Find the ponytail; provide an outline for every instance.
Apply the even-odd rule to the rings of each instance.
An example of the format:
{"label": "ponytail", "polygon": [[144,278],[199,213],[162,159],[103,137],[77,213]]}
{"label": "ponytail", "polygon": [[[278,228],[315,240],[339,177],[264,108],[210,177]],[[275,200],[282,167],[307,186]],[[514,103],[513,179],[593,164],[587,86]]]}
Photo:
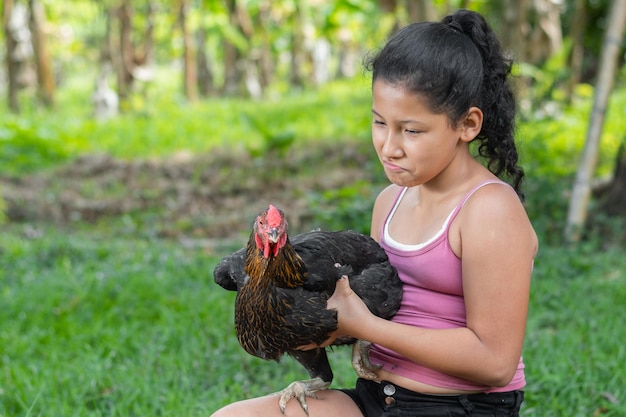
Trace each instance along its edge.
{"label": "ponytail", "polygon": [[518,155],[514,139],[516,102],[507,80],[511,72],[512,60],[504,56],[499,42],[495,34],[481,15],[477,13],[465,10],[459,10],[454,14],[443,18],[442,23],[468,36],[477,48],[481,55],[483,64],[483,76],[481,98],[479,106],[483,112],[484,117],[482,129],[477,139],[480,143],[478,150],[480,155],[488,160],[487,166],[495,175],[508,178],[522,200],[523,198],[520,187],[524,174],[523,169],[517,165]]}

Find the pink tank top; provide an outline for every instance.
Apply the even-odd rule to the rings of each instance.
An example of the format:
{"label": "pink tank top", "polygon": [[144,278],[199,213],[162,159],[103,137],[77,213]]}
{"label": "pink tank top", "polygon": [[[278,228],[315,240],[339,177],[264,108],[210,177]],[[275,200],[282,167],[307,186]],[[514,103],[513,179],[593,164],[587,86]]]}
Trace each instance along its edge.
{"label": "pink tank top", "polygon": [[[462,283],[461,261],[451,249],[448,238],[449,228],[465,203],[476,190],[488,184],[495,183],[509,185],[500,181],[490,180],[475,187],[463,198],[450,214],[437,234],[426,242],[418,245],[404,245],[393,240],[388,233],[388,225],[407,189],[403,188],[398,195],[384,223],[380,238],[380,244],[388,254],[390,262],[396,267],[403,284],[404,293],[400,309],[392,321],[426,328],[440,329],[466,326],[466,317]],[[524,363],[521,357],[515,374],[511,382],[505,387],[493,387],[478,385],[470,381],[442,373],[419,365],[380,345],[373,345],[370,352],[371,362],[383,365],[384,369],[407,378],[431,385],[451,389],[490,392],[502,392],[520,389],[525,386]]]}

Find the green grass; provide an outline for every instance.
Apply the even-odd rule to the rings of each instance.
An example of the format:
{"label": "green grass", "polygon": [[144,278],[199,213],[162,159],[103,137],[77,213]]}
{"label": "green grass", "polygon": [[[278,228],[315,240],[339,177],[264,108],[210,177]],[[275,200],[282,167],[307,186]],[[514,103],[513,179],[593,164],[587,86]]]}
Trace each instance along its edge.
{"label": "green grass", "polygon": [[[217,257],[206,250],[185,248],[173,241],[119,239],[106,241],[96,235],[49,230],[29,239],[19,226],[4,227],[0,236],[0,399],[0,417],[52,416],[205,416],[229,401],[276,391],[294,379],[307,377],[301,367],[288,357],[278,364],[250,357],[238,345],[233,332],[233,296],[213,283],[211,273]],[[626,289],[626,263],[619,248],[602,252],[581,246],[575,249],[543,248],[536,262],[525,356],[528,383],[524,416],[621,416],[626,414],[626,349],[623,343],[626,327],[622,315]],[[349,386],[354,377],[349,364],[349,349],[337,349],[330,355],[337,375],[334,387]]]}
{"label": "green grass", "polygon": [[[100,241],[92,236],[67,236],[49,229],[42,237],[28,239],[15,232],[4,231],[0,238],[0,324],[0,416],[129,416],[208,415],[226,401],[277,390],[291,379],[307,377],[304,371],[288,358],[279,365],[251,357],[240,348],[234,335],[232,312],[234,296],[213,283],[211,272],[216,260],[199,249],[184,249],[175,243],[160,241],[122,240]],[[343,350],[345,369],[349,369],[349,362]]]}
{"label": "green grass", "polygon": [[626,328],[623,315],[626,292],[626,261],[623,256],[623,247],[600,252],[595,248],[582,246],[574,250],[559,248],[543,247],[537,260],[533,281],[531,306],[528,325],[525,353],[528,381],[526,415],[541,416],[626,416],[626,349],[624,343]]}

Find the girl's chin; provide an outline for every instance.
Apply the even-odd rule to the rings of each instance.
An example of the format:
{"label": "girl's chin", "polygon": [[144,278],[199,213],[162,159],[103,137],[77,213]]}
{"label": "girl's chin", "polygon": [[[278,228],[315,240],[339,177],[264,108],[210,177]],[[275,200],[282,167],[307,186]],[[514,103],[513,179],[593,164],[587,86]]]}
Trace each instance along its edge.
{"label": "girl's chin", "polygon": [[386,176],[389,181],[394,184],[403,187],[411,187],[419,184],[406,176],[407,175],[399,175],[401,174],[385,171]]}

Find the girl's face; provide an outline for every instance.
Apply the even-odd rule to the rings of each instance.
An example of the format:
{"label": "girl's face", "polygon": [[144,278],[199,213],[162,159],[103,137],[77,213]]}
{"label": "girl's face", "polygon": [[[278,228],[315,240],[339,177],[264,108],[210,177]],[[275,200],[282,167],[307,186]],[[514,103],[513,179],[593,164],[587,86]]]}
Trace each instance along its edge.
{"label": "girl's face", "polygon": [[392,183],[402,186],[413,186],[423,184],[434,179],[444,171],[456,157],[461,143],[467,149],[467,133],[462,121],[457,128],[452,127],[446,114],[434,114],[419,96],[400,87],[378,79],[373,85],[373,102],[372,111],[373,115],[372,136],[374,146],[388,178]]}

